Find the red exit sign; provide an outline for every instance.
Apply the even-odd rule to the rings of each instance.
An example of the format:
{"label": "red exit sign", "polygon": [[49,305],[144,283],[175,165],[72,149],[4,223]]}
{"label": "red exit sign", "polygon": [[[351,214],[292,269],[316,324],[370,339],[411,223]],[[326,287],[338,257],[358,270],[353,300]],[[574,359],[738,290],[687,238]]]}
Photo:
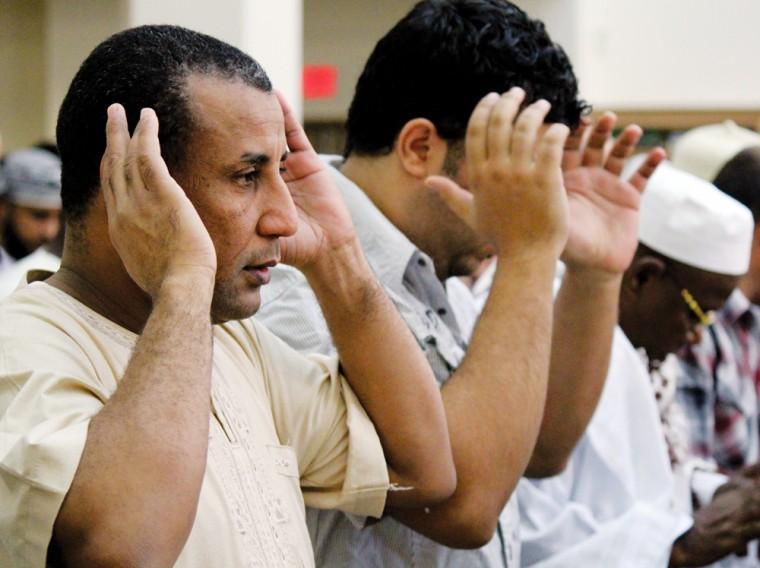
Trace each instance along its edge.
{"label": "red exit sign", "polygon": [[305,65],[303,69],[303,93],[304,99],[325,99],[335,97],[337,93],[337,87],[338,71],[336,66],[332,65]]}

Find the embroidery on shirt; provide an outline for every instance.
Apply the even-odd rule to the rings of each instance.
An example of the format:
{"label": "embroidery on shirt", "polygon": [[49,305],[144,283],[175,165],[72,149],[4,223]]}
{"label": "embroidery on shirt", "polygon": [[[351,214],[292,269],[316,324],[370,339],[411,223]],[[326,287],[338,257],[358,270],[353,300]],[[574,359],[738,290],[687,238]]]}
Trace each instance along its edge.
{"label": "embroidery on shirt", "polygon": [[215,434],[209,440],[209,465],[218,476],[233,519],[244,548],[244,557],[249,560],[249,568],[266,568],[278,566],[301,566],[301,559],[291,538],[295,530],[292,525],[297,520],[291,518],[287,506],[280,497],[283,491],[277,484],[278,469],[283,467],[289,471],[295,470],[295,483],[298,483],[298,470],[294,455],[292,464],[284,454],[274,456],[269,446],[254,443],[254,434],[246,417],[215,372],[212,388],[217,424],[212,424]]}

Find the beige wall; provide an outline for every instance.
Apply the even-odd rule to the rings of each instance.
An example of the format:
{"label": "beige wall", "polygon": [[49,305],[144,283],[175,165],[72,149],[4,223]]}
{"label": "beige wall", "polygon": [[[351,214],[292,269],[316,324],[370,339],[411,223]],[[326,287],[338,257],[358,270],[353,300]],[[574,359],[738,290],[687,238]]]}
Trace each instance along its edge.
{"label": "beige wall", "polygon": [[37,142],[41,138],[45,128],[45,81],[46,67],[45,63],[44,20],[45,2],[41,0],[0,0],[0,133],[3,137],[4,149],[7,151]]}
{"label": "beige wall", "polygon": [[169,23],[183,25],[216,36],[253,54],[264,65],[277,87],[284,91],[300,115],[302,37],[301,0],[156,0],[0,0],[0,132],[4,137],[6,151],[34,143],[43,138],[54,139],[58,109],[80,64],[94,47],[109,35],[131,26],[150,23]]}
{"label": "beige wall", "polygon": [[[76,69],[90,49],[104,37],[128,25],[159,21],[188,25],[216,35],[244,49],[260,59],[278,87],[283,88],[297,105],[300,93],[300,62],[335,65],[339,68],[338,93],[334,99],[307,101],[303,108],[307,121],[341,121],[345,116],[358,75],[375,42],[416,2],[410,0],[131,0],[0,0],[0,131],[4,136],[7,150],[53,135],[58,106]],[[632,2],[602,0],[516,0],[529,13],[545,20],[552,35],[565,46],[576,66],[583,95],[599,107],[630,108],[760,108],[760,74],[752,73],[760,47],[760,37],[754,29],[760,17],[760,3],[756,0],[639,0]],[[300,39],[303,28],[303,53]]]}
{"label": "beige wall", "polygon": [[354,87],[366,60],[375,44],[416,2],[412,0],[385,0],[381,1],[365,0],[304,0],[304,64],[329,64],[338,66],[338,93],[334,99],[304,101],[304,116],[307,121],[344,120],[352,96]]}
{"label": "beige wall", "polygon": [[[579,78],[582,96],[599,108],[632,109],[760,109],[760,73],[754,73],[760,42],[756,29],[760,16],[760,3],[756,0],[638,0],[634,2],[619,0],[515,0],[530,15],[544,21],[552,37],[563,45],[571,58]],[[305,118],[311,121],[342,121],[345,117],[357,78],[374,44],[399,18],[415,4],[414,0],[304,0],[304,63],[337,65],[339,72],[338,94],[334,99],[305,101]]]}
{"label": "beige wall", "polygon": [[760,74],[755,72],[760,45],[757,24],[760,19],[760,3],[756,0],[638,0],[634,2],[601,0],[517,0],[529,14],[544,20],[551,35],[565,46],[575,66],[583,96],[600,108],[633,109],[760,109]]}
{"label": "beige wall", "polygon": [[46,84],[46,133],[54,138],[58,110],[73,78],[81,64],[94,47],[109,36],[127,27],[127,0],[47,0],[46,23],[46,58],[49,63]]}

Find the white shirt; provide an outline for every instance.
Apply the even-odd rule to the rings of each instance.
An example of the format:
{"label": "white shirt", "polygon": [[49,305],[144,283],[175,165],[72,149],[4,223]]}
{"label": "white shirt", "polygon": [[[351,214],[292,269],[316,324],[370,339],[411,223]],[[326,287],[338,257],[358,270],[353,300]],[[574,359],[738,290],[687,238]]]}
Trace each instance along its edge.
{"label": "white shirt", "polygon": [[[517,508],[513,505],[499,524],[497,535],[488,545],[476,550],[456,550],[438,544],[389,517],[385,517],[379,522],[358,531],[344,515],[307,508],[307,520],[318,565],[333,567],[355,566],[384,568],[437,567],[467,568],[517,566],[519,562],[519,550],[516,540],[517,529]],[[443,382],[464,357],[463,346],[432,307],[421,302],[404,284],[405,271],[413,257],[419,265],[419,276],[436,279],[432,261],[415,247],[374,205],[361,189],[335,169],[331,168],[352,217],[361,244],[369,263],[424,351],[439,381]],[[303,275],[290,267],[278,267],[272,271],[272,282],[262,289],[262,307],[256,315],[269,329],[300,351],[334,352],[328,329],[315,297]]]}
{"label": "white shirt", "polygon": [[16,262],[14,258],[9,255],[1,245],[0,248],[0,274],[12,266]]}
{"label": "white shirt", "polygon": [[[42,270],[54,272],[59,268],[61,259],[41,247],[30,254],[17,261],[12,259],[6,265],[0,257],[0,298],[1,299],[9,295],[18,287],[25,282],[25,277],[28,271],[37,270]],[[4,251],[0,250],[0,256],[8,254]]]}
{"label": "white shirt", "polygon": [[[620,328],[616,328],[613,338],[610,367],[602,395],[588,428],[576,447],[564,472],[548,480],[520,480],[517,492],[520,509],[521,565],[548,568],[588,567],[621,568],[667,567],[673,542],[691,526],[691,492],[703,503],[709,502],[718,484],[726,478],[691,468],[675,478],[671,470],[657,405],[647,369],[642,359]],[[454,311],[483,310],[497,264],[493,263],[473,286],[470,296],[457,294],[464,301]],[[723,567],[758,566],[751,553],[747,559],[730,557],[715,565]],[[558,292],[565,266],[559,263],[554,288]]]}
{"label": "white shirt", "polygon": [[574,566],[627,567],[634,568],[667,566],[673,542],[691,526],[690,514],[678,511],[674,503],[675,487],[656,405],[647,371],[638,354],[618,327],[614,335],[610,369],[600,402],[586,431],[573,453],[567,468],[561,475],[545,480],[522,480],[518,487],[523,543],[523,562],[525,566],[559,567]]}

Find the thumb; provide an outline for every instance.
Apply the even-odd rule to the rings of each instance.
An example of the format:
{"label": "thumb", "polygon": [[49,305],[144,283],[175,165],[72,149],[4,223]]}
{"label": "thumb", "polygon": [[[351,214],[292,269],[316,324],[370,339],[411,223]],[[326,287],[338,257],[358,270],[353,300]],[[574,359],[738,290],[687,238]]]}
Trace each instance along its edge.
{"label": "thumb", "polygon": [[476,223],[473,193],[463,188],[449,178],[444,176],[435,175],[427,177],[424,181],[425,186],[434,191],[454,213],[472,228],[476,230]]}

